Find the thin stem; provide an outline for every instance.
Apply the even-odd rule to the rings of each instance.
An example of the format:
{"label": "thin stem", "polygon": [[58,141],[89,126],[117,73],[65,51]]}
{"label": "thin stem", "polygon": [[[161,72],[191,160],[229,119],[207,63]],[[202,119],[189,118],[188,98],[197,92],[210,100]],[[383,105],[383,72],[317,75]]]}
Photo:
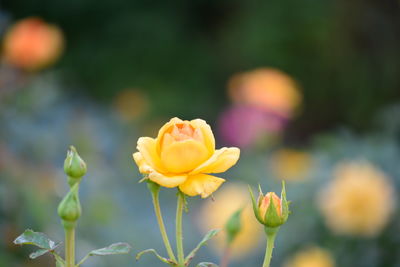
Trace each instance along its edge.
{"label": "thin stem", "polygon": [[231,248],[230,244],[228,244],[225,249],[223,253],[222,258],[220,263],[220,267],[228,267],[230,257],[231,253]]}
{"label": "thin stem", "polygon": [[75,229],[73,228],[66,228],[65,231],[65,255],[66,267],[75,267]]}
{"label": "thin stem", "polygon": [[178,198],[176,214],[176,242],[178,258],[178,266],[184,266],[184,253],[183,246],[182,225],[182,217],[184,202],[184,197],[183,193],[179,191],[178,194]]}
{"label": "thin stem", "polygon": [[266,229],[267,237],[267,243],[264,261],[263,263],[263,267],[269,267],[271,262],[272,254],[274,246],[274,243],[278,229],[274,228],[270,229]]}
{"label": "thin stem", "polygon": [[165,227],[163,219],[161,212],[159,201],[159,197],[158,191],[156,192],[152,192],[152,197],[154,208],[158,223],[161,235],[166,249],[169,257],[172,261],[176,262],[176,258],[173,251],[171,246],[169,240]]}

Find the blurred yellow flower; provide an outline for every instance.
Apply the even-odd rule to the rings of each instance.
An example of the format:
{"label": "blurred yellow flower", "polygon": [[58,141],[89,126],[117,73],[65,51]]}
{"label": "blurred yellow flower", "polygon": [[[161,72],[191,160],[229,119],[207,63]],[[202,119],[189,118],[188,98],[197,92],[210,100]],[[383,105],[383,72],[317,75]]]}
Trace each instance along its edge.
{"label": "blurred yellow flower", "polygon": [[334,260],[330,252],[324,249],[323,249],[316,247],[312,247],[299,252],[293,256],[290,260],[286,262],[284,266],[287,267],[334,267],[335,265]]}
{"label": "blurred yellow flower", "polygon": [[312,166],[312,160],[311,155],[305,152],[300,151],[292,149],[281,149],[276,152],[272,155],[270,165],[277,178],[286,180],[287,181],[297,181],[305,179]]}
{"label": "blurred yellow flower", "polygon": [[[231,246],[231,254],[232,259],[240,258],[256,251],[263,236],[263,229],[254,217],[252,208],[250,202],[249,194],[246,185],[231,183],[225,187],[215,195],[215,200],[207,202],[204,204],[198,217],[198,225],[205,234],[210,229],[224,229],[225,225],[233,213],[235,213],[239,208],[244,208],[241,216],[242,222],[242,227],[240,232],[238,233]],[[209,242],[215,248],[218,253],[222,253],[227,243],[227,234],[225,230],[221,230],[221,232]]]}
{"label": "blurred yellow flower", "polygon": [[299,91],[297,85],[291,77],[279,70],[271,68],[260,68],[247,72],[236,74],[230,80],[228,84],[229,94],[233,102],[237,103],[246,104],[262,108],[267,110],[276,112],[282,115],[291,116],[293,112],[300,104],[302,100],[302,96]]}
{"label": "blurred yellow flower", "polygon": [[21,68],[28,70],[36,70],[48,66],[58,59],[63,49],[64,41],[61,30],[56,26],[48,24],[43,21],[39,18],[32,17],[20,21],[11,27],[7,32],[4,39],[3,48],[3,54],[7,62]]}
{"label": "blurred yellow flower", "polygon": [[147,99],[143,92],[137,89],[125,89],[118,93],[114,99],[113,104],[114,108],[119,116],[125,121],[131,121],[139,117],[147,111],[149,104]]}
{"label": "blurred yellow flower", "polygon": [[334,174],[334,178],[328,186],[321,193],[318,201],[321,211],[325,218],[327,224],[335,233],[342,234],[365,236],[373,236],[378,234],[386,225],[394,208],[395,203],[394,198],[394,191],[388,177],[380,170],[371,164],[366,162],[345,162],[337,166]]}
{"label": "blurred yellow flower", "polygon": [[178,118],[173,118],[160,129],[157,138],[143,137],[139,138],[137,145],[138,152],[134,153],[133,157],[141,173],[147,174],[149,179],[162,186],[171,188],[179,186],[179,189],[184,193],[190,196],[201,195],[202,198],[206,198],[216,190],[225,180],[208,174],[219,173],[224,172],[235,164],[239,158],[240,150],[234,147],[227,148],[215,149],[215,140],[211,128],[204,120],[198,119],[188,121],[184,121]]}

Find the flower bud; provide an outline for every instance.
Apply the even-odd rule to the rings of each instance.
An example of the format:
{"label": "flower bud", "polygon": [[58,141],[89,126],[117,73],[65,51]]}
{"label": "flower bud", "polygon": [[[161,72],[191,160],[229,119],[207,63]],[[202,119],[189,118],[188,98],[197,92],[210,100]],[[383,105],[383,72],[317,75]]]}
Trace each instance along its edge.
{"label": "flower bud", "polygon": [[[64,162],[64,171],[69,177],[77,179],[80,178],[86,174],[87,169],[86,164],[79,155],[76,150],[75,147],[71,146],[67,153],[67,156]],[[72,184],[70,183],[71,187],[73,183]]]}
{"label": "flower bud", "polygon": [[58,214],[61,219],[65,222],[68,223],[73,224],[78,220],[81,215],[81,207],[79,199],[78,192],[79,184],[75,184],[61,202],[58,207]]}
{"label": "flower bud", "polygon": [[278,227],[285,223],[288,217],[289,213],[288,201],[286,199],[285,185],[283,181],[282,183],[283,187],[282,188],[281,198],[278,197],[274,192],[270,192],[264,195],[259,188],[260,193],[257,204],[254,198],[252,190],[250,189],[251,196],[253,204],[253,208],[255,215],[259,222],[268,227],[273,228]]}

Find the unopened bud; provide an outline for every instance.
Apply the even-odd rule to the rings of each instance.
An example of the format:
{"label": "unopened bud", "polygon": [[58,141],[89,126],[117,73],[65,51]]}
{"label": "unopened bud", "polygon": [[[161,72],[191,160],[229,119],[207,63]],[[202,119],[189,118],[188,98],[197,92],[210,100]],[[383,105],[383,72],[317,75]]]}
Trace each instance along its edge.
{"label": "unopened bud", "polygon": [[78,220],[81,215],[81,207],[79,199],[78,192],[79,184],[75,184],[61,202],[58,207],[58,214],[63,221],[63,222],[73,224]]}
{"label": "unopened bud", "polygon": [[76,150],[75,147],[71,146],[67,153],[67,156],[64,162],[64,171],[67,175],[73,179],[79,179],[86,174],[87,169],[86,164],[79,155]]}

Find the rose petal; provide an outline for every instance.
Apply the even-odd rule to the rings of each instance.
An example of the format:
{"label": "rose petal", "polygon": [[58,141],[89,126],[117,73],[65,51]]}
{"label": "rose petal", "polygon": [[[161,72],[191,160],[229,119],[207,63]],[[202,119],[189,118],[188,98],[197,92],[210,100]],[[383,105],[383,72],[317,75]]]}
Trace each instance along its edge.
{"label": "rose petal", "polygon": [[240,151],[237,147],[232,147],[228,148],[224,147],[215,151],[215,152],[209,159],[193,170],[190,174],[207,173],[219,173],[224,172],[234,165],[238,160],[240,155]]}
{"label": "rose petal", "polygon": [[201,195],[202,199],[207,197],[217,190],[221,184],[225,181],[224,179],[209,175],[205,174],[196,174],[198,175],[193,175],[188,177],[186,181],[183,184],[179,185],[179,189],[184,193],[187,195],[192,196]]}
{"label": "rose petal", "polygon": [[137,152],[133,154],[133,158],[139,169],[139,172],[143,174],[149,174],[153,169],[150,165],[146,163],[145,159],[143,157],[140,152]]}
{"label": "rose petal", "polygon": [[199,129],[202,131],[204,139],[205,144],[208,149],[211,153],[214,153],[215,149],[215,139],[212,131],[210,126],[204,120],[200,119],[196,119],[191,121],[190,122],[190,123],[194,128]]}
{"label": "rose petal", "polygon": [[150,180],[160,185],[165,187],[172,188],[177,186],[185,182],[187,178],[187,176],[185,175],[172,175],[171,173],[171,176],[159,173],[155,171],[151,172],[150,171],[149,178]]}
{"label": "rose petal", "polygon": [[186,140],[172,143],[168,146],[163,148],[161,156],[161,161],[163,165],[169,172],[174,173],[182,173],[189,172],[205,161],[210,157],[209,152],[203,143],[190,139]]}
{"label": "rose petal", "polygon": [[156,139],[156,147],[158,152],[160,152],[160,148],[162,144],[163,138],[163,137],[165,133],[169,128],[175,124],[179,123],[183,123],[184,122],[180,119],[176,117],[175,117],[161,127],[158,133],[158,135]]}
{"label": "rose petal", "polygon": [[162,164],[159,156],[156,150],[156,140],[152,138],[148,137],[140,137],[138,140],[137,144],[137,148],[141,154],[146,163],[152,167],[154,169],[160,172],[165,172],[165,169]]}

